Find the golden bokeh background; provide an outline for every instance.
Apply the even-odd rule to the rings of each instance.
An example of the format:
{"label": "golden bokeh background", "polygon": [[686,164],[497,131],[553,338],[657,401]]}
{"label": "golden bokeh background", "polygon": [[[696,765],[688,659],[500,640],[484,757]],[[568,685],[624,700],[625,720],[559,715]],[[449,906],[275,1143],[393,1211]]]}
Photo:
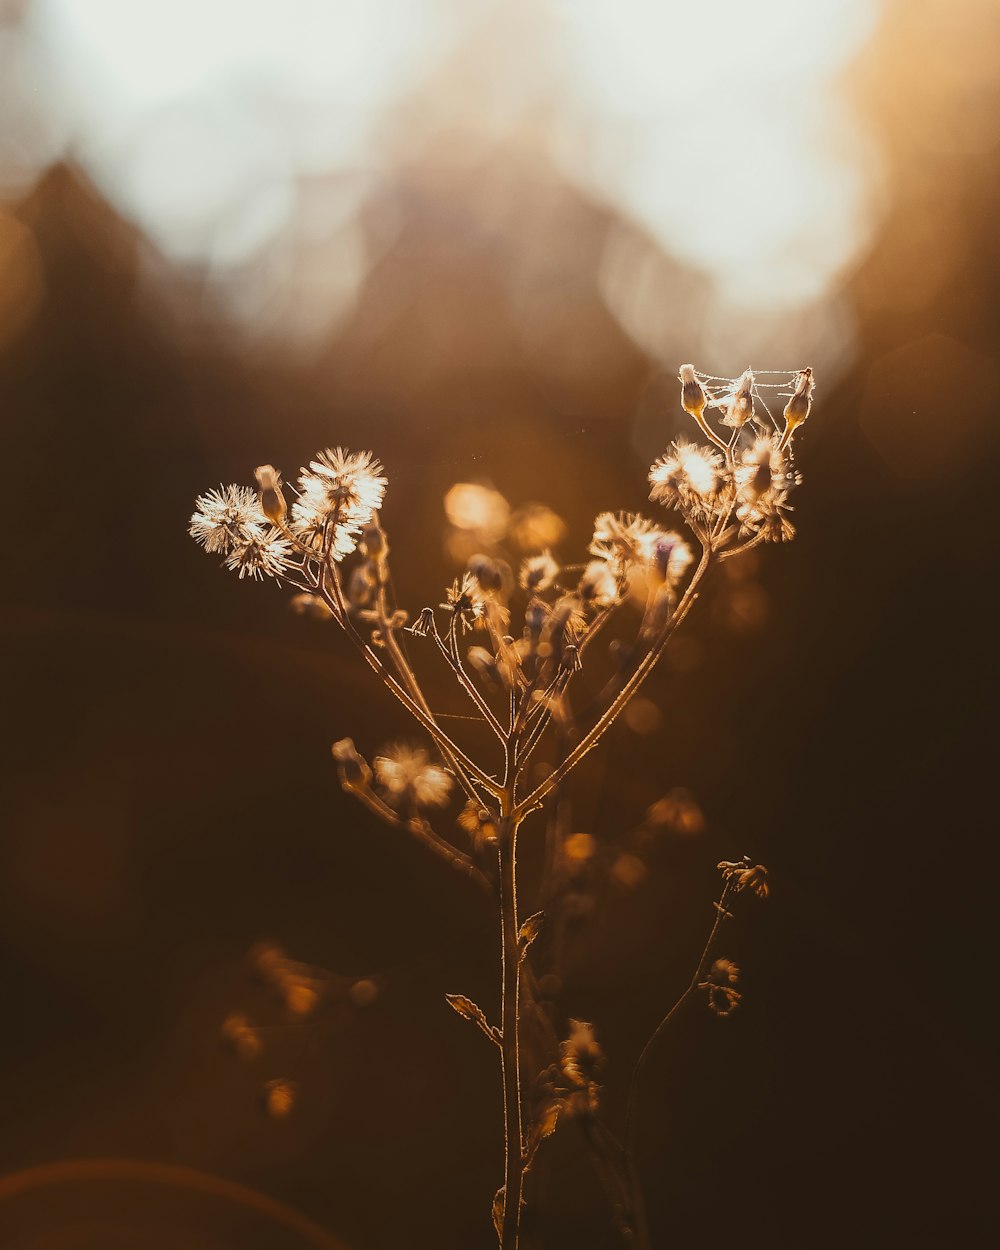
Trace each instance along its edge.
{"label": "golden bokeh background", "polygon": [[[417,611],[453,576],[443,498],[456,481],[552,506],[567,523],[563,552],[583,551],[596,509],[647,509],[645,468],[682,427],[674,375],[684,359],[714,374],[813,365],[817,404],[799,443],[798,540],[720,578],[678,647],[582,783],[579,837],[614,849],[609,882],[566,967],[566,1013],[595,1019],[609,1057],[607,1108],[621,1116],[631,1063],[691,967],[720,859],[749,852],[771,866],[773,897],[737,925],[745,1004],[730,1021],[686,1020],[649,1072],[640,1153],[657,1245],[985,1245],[987,1134],[998,1110],[989,1074],[993,789],[992,617],[1000,276],[1000,7],[992,0],[761,1],[498,0],[0,0],[0,383],[10,564],[3,580],[4,748],[0,897],[5,1023],[0,1044],[0,1244],[13,1250],[243,1250],[341,1242],[355,1250],[486,1250],[502,1149],[496,1057],[443,1003],[458,989],[494,1010],[495,936],[476,899],[340,794],[328,743],[349,734],[367,751],[408,728],[325,623],[296,617],[273,586],[239,585],[198,552],[185,533],[194,494],[270,460],[290,474],[322,445],[370,446],[388,466],[386,512],[400,602]],[[581,1143],[557,1137],[528,1245],[594,1250],[617,1244]],[[322,1012],[277,1006],[259,952],[280,949],[321,987]],[[221,1034],[233,1015],[268,1020],[263,1051],[240,1060]],[[651,851],[628,832],[663,798],[674,830]]]}

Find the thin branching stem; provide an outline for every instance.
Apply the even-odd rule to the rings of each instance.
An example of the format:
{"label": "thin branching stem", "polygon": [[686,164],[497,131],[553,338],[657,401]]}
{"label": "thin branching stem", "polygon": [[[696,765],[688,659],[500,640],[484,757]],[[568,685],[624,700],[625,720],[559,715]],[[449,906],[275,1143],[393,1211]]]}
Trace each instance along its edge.
{"label": "thin branching stem", "polygon": [[709,936],[687,987],[663,1018],[644,1046],[632,1074],[627,1103],[623,1139],[625,1149],[629,1147],[640,1078],[644,1065],[659,1039],[683,1006],[697,991],[714,948],[721,926],[730,915],[726,906],[735,889],[728,881],[715,907],[715,917]]}
{"label": "thin branching stem", "polygon": [[467,672],[462,661],[458,646],[457,633],[457,618],[453,615],[449,625],[447,646],[437,630],[436,625],[432,621],[431,632],[436,644],[458,681],[482,716],[501,742],[506,743],[506,734],[497,718]]}
{"label": "thin branching stem", "polygon": [[719,554],[718,559],[724,561],[740,555],[752,550],[766,541],[766,534],[762,531],[757,534],[751,539],[743,544]]}
{"label": "thin branching stem", "polygon": [[555,709],[564,696],[573,674],[568,670],[563,670],[539,698],[541,710],[533,726],[529,729],[526,737],[518,752],[520,774],[529,761],[542,736],[547,728]]}
{"label": "thin branching stem", "polygon": [[523,1156],[519,1040],[519,990],[520,962],[516,874],[516,844],[519,819],[508,812],[501,817],[498,839],[500,908],[501,913],[502,991],[501,1031],[502,1035],[502,1065],[504,1100],[505,1178],[502,1222],[500,1238],[501,1250],[516,1250],[518,1244],[523,1170]]}
{"label": "thin branching stem", "polygon": [[[464,771],[456,771],[456,775],[469,797],[480,804],[481,798],[468,782],[471,778],[488,792],[498,796],[501,791],[499,784],[471,761],[440,727],[431,713],[415,701],[386,668],[382,658],[361,636],[351,622],[342,620],[340,613],[343,600],[326,587],[321,577],[317,589],[324,601],[334,614],[371,668],[381,679],[389,690],[422,727],[426,729],[447,759],[450,753],[461,764]],[[339,590],[339,579],[334,576],[333,583]]]}
{"label": "thin branching stem", "polygon": [[561,764],[523,800],[518,804],[517,813],[522,816],[539,805],[546,796],[598,742],[653,669],[664,648],[696,600],[698,586],[709,566],[712,551],[705,547],[701,560],[681,600],[660,635],[598,720],[576,745]]}

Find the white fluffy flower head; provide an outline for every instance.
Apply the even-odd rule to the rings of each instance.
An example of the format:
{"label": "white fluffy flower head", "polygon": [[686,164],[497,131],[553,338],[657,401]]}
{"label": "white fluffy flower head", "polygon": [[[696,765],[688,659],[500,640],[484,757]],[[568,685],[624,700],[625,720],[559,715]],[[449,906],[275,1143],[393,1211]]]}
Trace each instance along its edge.
{"label": "white fluffy flower head", "polygon": [[228,554],[247,542],[263,537],[270,526],[262,511],[257,493],[249,487],[231,485],[209,491],[196,499],[196,510],[191,519],[189,529],[191,536],[210,553]]}
{"label": "white fluffy flower head", "polygon": [[299,496],[292,508],[292,525],[299,538],[318,549],[326,542],[334,559],[340,560],[356,548],[362,528],[369,523],[381,505],[387,483],[381,464],[369,451],[353,453],[340,447],[322,451],[299,476]]}

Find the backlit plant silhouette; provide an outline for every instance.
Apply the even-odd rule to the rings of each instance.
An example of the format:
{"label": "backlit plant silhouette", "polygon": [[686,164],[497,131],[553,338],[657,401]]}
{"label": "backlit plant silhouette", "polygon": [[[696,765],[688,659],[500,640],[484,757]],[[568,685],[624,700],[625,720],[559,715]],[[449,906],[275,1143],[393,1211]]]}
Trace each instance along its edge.
{"label": "backlit plant silhouette", "polygon": [[[680,517],[686,533],[638,515],[608,511],[597,516],[586,562],[566,567],[545,545],[544,525],[521,544],[530,551],[517,570],[492,555],[473,554],[436,607],[425,607],[413,618],[393,601],[388,541],[379,516],[388,479],[371,452],[320,451],[287,495],[280,473],[270,465],[256,469],[257,489],[231,485],[198,498],[191,535],[241,577],[272,577],[298,591],[297,605],[332,618],[431,741],[428,748],[394,742],[368,762],[347,738],[332,747],[342,783],[364,806],[470,880],[499,915],[502,962],[501,1017],[497,1024],[463,994],[448,995],[452,1008],[479,1028],[499,1052],[504,1108],[505,1176],[492,1205],[501,1250],[517,1247],[526,1180],[541,1146],[565,1117],[581,1118],[625,1241],[648,1245],[629,1141],[641,1074],[653,1044],[682,1004],[699,994],[718,1015],[729,1015],[740,1002],[737,965],[715,955],[718,936],[737,894],[767,894],[766,871],[749,859],[719,864],[723,882],[706,946],[687,988],[665,1017],[643,1052],[633,1077],[622,1141],[600,1119],[598,1080],[605,1060],[591,1023],[571,1019],[564,1031],[540,992],[530,949],[569,878],[566,865],[588,857],[588,847],[567,838],[558,812],[562,784],[627,708],[690,613],[712,568],[760,545],[792,538],[790,496],[800,480],[792,465],[792,438],[811,410],[813,379],[811,369],[762,379],[748,368],[738,379],[708,377],[687,364],[680,369],[681,402],[707,443],[679,439],[650,467],[650,500]],[[489,756],[476,758],[434,711],[409,655],[417,647],[427,648],[466,695],[470,713],[496,740]],[[523,918],[518,904],[517,841],[522,823],[546,806],[555,835],[540,896],[545,908]],[[575,683],[598,654],[597,643],[614,616],[629,622],[628,638],[615,640],[601,687],[577,707]],[[762,387],[784,395],[783,423],[771,418]],[[550,755],[548,768],[537,768],[543,742]],[[439,831],[446,820],[463,844]]]}

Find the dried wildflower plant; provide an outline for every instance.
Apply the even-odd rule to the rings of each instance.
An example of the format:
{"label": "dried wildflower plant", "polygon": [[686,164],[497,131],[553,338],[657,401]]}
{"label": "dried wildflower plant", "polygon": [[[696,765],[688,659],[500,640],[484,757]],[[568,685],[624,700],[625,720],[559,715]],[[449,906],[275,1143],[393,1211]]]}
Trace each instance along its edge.
{"label": "dried wildflower plant", "polygon": [[[722,880],[708,938],[688,986],[664,1017],[635,1065],[622,1137],[615,1137],[602,1115],[601,1079],[605,1058],[592,1023],[561,1019],[552,1001],[568,933],[591,912],[598,877],[611,889],[633,889],[645,872],[645,847],[665,828],[697,833],[703,820],[693,797],[679,789],[653,805],[626,845],[609,863],[594,835],[572,829],[565,781],[634,700],[657,664],[699,597],[712,568],[764,544],[793,538],[791,498],[800,481],[792,460],[793,438],[811,411],[813,371],[711,377],[686,364],[680,368],[681,403],[702,437],[676,440],[649,469],[650,500],[673,517],[600,512],[585,559],[569,566],[557,557],[565,527],[552,511],[537,503],[512,512],[499,493],[463,483],[448,493],[449,547],[466,565],[432,605],[410,615],[393,600],[389,542],[379,517],[387,482],[381,463],[369,452],[320,451],[289,489],[273,465],[256,469],[257,489],[230,485],[198,498],[190,534],[240,577],[271,578],[292,588],[294,610],[336,623],[429,740],[429,746],[399,741],[381,748],[369,763],[348,737],[333,744],[341,784],[366,807],[466,878],[498,913],[501,957],[500,1018],[495,1024],[465,995],[451,994],[447,1002],[498,1048],[504,1101],[505,1175],[492,1207],[501,1250],[516,1248],[527,1179],[546,1140],[570,1117],[581,1123],[625,1243],[649,1246],[630,1145],[642,1073],[657,1040],[684,1005],[700,996],[717,1016],[729,1016],[741,1002],[738,967],[715,953],[720,933],[740,895],[767,896],[767,871],[749,859],[719,863]],[[422,648],[464,692],[470,717],[496,741],[485,758],[459,738],[425,693],[410,654]],[[517,842],[523,822],[544,807],[549,812],[539,910],[524,920],[518,901]],[[271,970],[291,997],[289,1009],[307,1015],[315,1005],[316,983],[280,959]],[[244,1017],[235,1016],[224,1027],[230,1042],[244,1057],[256,1054],[260,1038]],[[294,1089],[279,1082],[266,1090],[271,1114],[286,1115],[294,1106]],[[576,699],[579,674],[607,669],[598,689]],[[504,533],[522,557],[516,569],[496,551]],[[781,420],[772,417],[767,395],[786,399]]]}

